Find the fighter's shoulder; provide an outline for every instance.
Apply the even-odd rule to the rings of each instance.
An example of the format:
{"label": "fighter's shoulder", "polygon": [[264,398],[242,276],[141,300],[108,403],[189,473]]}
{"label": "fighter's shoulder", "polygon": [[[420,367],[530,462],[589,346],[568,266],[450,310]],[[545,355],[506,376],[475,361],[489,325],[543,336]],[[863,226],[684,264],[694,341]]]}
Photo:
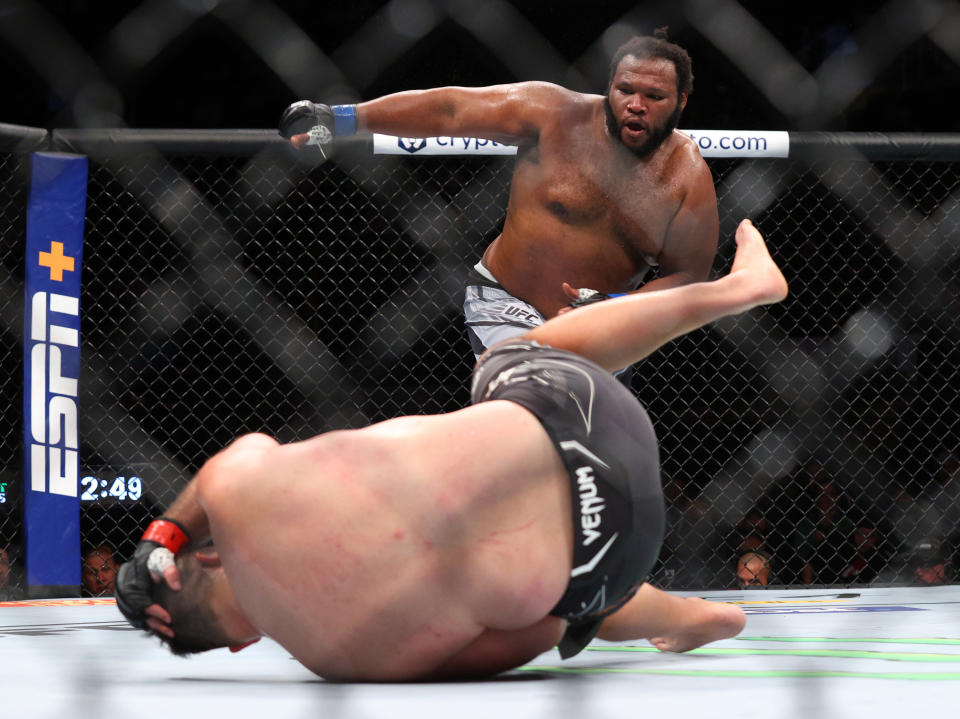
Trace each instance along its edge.
{"label": "fighter's shoulder", "polygon": [[690,163],[700,164],[704,164],[704,162],[696,142],[681,130],[674,129],[671,134],[669,141],[671,155]]}
{"label": "fighter's shoulder", "polygon": [[699,176],[710,177],[710,170],[700,152],[696,142],[680,130],[674,129],[670,137],[663,145],[667,153],[667,162],[672,171],[694,179]]}
{"label": "fighter's shoulder", "polygon": [[263,460],[264,456],[281,446],[277,440],[265,434],[259,433],[247,433],[234,440],[222,450],[208,459],[205,465],[208,469],[236,471],[251,469]]}
{"label": "fighter's shoulder", "polygon": [[239,484],[249,479],[252,481],[257,477],[265,463],[269,454],[281,446],[275,439],[264,434],[252,433],[241,436],[205,461],[195,477],[198,492],[203,503],[216,502],[220,497],[229,498]]}
{"label": "fighter's shoulder", "polygon": [[515,92],[527,102],[553,113],[566,113],[579,109],[585,112],[592,111],[597,104],[602,103],[603,98],[598,95],[592,95],[578,92],[554,83],[543,81],[527,81],[514,84]]}

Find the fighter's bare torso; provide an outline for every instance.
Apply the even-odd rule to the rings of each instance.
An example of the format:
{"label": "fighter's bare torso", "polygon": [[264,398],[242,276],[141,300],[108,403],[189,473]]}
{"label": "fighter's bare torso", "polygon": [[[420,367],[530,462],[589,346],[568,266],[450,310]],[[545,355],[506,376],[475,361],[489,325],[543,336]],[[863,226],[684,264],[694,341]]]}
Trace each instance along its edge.
{"label": "fighter's bare torso", "polygon": [[693,141],[675,130],[649,157],[639,159],[612,136],[607,129],[602,96],[579,96],[555,121],[543,127],[535,145],[520,148],[511,188],[508,212],[503,231],[484,254],[485,263],[509,293],[534,305],[549,318],[569,301],[560,288],[563,282],[608,292],[631,291],[660,260],[672,224],[692,184],[707,171]]}
{"label": "fighter's bare torso", "polygon": [[447,87],[396,93],[357,105],[359,129],[415,137],[462,135],[480,137],[520,146],[503,231],[483,255],[487,265],[506,290],[550,317],[569,302],[561,283],[609,292],[631,291],[655,263],[660,267],[659,289],[707,279],[716,252],[718,229],[716,196],[710,171],[692,140],[678,131],[669,132],[686,103],[686,94],[680,92],[674,64],[666,59],[626,57],[619,64],[606,96],[579,93],[548,82],[526,82],[480,88]]}
{"label": "fighter's bare torso", "polygon": [[[430,675],[499,632],[513,641],[530,633],[507,663],[518,664],[555,645],[566,623],[547,615],[565,590],[571,568],[572,536],[569,483],[558,455],[537,419],[513,403],[494,401],[440,416],[400,418],[357,431],[331,433],[293,445],[278,445],[267,438],[223,452],[221,464],[211,468],[219,479],[205,481],[202,500],[210,520],[211,532],[237,599],[252,623],[316,673],[330,678],[383,679]],[[492,447],[483,464],[476,461],[476,446]]]}

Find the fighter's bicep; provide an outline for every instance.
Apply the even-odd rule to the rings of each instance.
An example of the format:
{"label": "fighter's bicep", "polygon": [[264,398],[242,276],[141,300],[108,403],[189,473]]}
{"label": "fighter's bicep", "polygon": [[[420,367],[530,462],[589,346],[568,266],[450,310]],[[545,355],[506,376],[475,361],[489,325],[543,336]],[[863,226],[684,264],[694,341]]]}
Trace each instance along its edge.
{"label": "fighter's bicep", "polygon": [[538,137],[544,127],[554,120],[558,112],[575,100],[569,91],[559,86],[544,82],[524,82],[481,88],[457,88],[454,103],[457,114],[457,125],[464,134],[481,136],[490,139],[518,143]]}
{"label": "fighter's bicep", "polygon": [[661,275],[683,272],[689,275],[693,281],[707,280],[717,251],[719,230],[719,223],[716,193],[709,169],[704,164],[697,172],[669,226],[663,250],[659,258]]}

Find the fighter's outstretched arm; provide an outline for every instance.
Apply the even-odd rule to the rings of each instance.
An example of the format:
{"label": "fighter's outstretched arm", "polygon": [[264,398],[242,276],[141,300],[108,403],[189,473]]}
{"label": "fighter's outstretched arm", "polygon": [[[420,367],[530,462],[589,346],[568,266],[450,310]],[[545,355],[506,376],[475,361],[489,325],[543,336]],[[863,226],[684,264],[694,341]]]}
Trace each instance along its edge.
{"label": "fighter's outstretched arm", "polygon": [[398,92],[354,105],[329,106],[308,101],[295,102],[285,110],[279,124],[280,133],[298,148],[308,144],[325,144],[335,137],[360,131],[377,132],[407,137],[458,136],[478,137],[510,144],[521,144],[535,139],[546,124],[571,111],[587,97],[554,84],[543,82],[522,82],[485,87],[446,87]]}
{"label": "fighter's outstretched arm", "polygon": [[508,143],[537,135],[545,118],[573,101],[574,93],[562,87],[542,82],[518,83],[476,88],[448,87],[400,92],[357,104],[358,129],[412,137],[451,136],[476,136]]}
{"label": "fighter's outstretched arm", "polygon": [[550,346],[575,352],[611,371],[623,368],[644,358],[669,341],[726,316],[738,314],[758,306],[779,302],[787,296],[787,283],[768,251],[761,235],[749,220],[743,220],[736,231],[737,251],[729,274],[716,280],[695,283],[663,290],[632,294],[586,306],[561,314],[522,336]]}

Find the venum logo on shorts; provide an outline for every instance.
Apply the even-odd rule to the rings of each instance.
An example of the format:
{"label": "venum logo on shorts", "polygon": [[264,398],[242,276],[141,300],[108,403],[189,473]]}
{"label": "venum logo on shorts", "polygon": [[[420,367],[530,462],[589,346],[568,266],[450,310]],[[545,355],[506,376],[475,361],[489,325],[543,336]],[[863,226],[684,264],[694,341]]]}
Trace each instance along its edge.
{"label": "venum logo on shorts", "polygon": [[398,146],[405,151],[412,154],[417,152],[425,148],[427,144],[427,138],[412,138],[398,137]]}
{"label": "venum logo on shorts", "polygon": [[592,467],[588,466],[583,466],[576,469],[580,505],[581,525],[583,532],[583,546],[588,546],[602,535],[598,529],[602,522],[601,512],[605,509],[604,500],[598,494]]}

